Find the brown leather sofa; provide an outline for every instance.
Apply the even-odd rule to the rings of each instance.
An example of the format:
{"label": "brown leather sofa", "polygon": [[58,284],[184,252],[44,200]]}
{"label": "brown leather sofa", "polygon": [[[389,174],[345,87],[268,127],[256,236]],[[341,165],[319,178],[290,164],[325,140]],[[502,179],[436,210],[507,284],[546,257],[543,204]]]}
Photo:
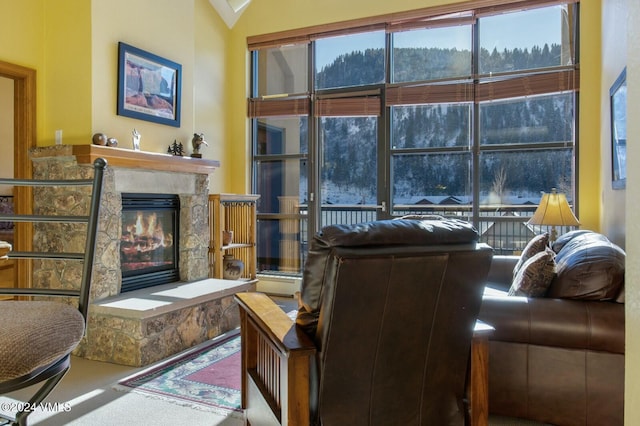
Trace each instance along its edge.
{"label": "brown leather sofa", "polygon": [[494,256],[479,318],[496,328],[490,340],[489,357],[489,409],[492,414],[524,418],[556,425],[623,425],[624,392],[625,332],[624,301],[624,252],[602,235],[589,231],[574,231],[561,237],[552,247],[555,254],[555,273],[544,297],[509,296],[492,290],[508,291],[514,279],[514,268],[520,258],[516,256]]}

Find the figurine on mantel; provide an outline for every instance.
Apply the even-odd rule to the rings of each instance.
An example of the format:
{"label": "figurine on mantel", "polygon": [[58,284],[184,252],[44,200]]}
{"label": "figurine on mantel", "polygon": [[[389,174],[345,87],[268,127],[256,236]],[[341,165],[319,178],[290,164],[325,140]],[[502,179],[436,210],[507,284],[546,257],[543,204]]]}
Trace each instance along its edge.
{"label": "figurine on mantel", "polygon": [[173,144],[169,145],[167,153],[176,156],[183,156],[184,152],[184,148],[182,143],[177,141],[178,140],[174,140]]}
{"label": "figurine on mantel", "polygon": [[208,146],[208,144],[204,139],[204,134],[202,133],[199,134],[195,133],[192,139],[193,153],[192,152],[191,157],[196,158],[202,158],[202,154],[200,152],[200,148],[203,144],[207,146]]}
{"label": "figurine on mantel", "polygon": [[140,143],[141,135],[134,127],[132,134],[133,149],[136,151],[140,151]]}
{"label": "figurine on mantel", "polygon": [[92,138],[93,145],[94,144],[103,146],[107,144],[107,139],[108,141],[107,135],[103,133],[95,133]]}

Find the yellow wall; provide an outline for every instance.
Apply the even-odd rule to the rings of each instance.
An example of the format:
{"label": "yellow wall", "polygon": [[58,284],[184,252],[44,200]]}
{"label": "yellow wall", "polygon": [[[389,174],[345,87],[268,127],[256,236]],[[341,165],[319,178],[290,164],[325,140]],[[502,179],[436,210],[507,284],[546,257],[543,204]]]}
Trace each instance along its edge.
{"label": "yellow wall", "polygon": [[50,145],[55,143],[55,130],[63,130],[63,144],[78,144],[87,143],[87,135],[91,135],[91,104],[92,100],[91,83],[91,22],[90,17],[91,3],[83,0],[57,0],[53,2],[44,0],[44,67],[37,70],[42,74],[42,96],[37,102],[44,107],[43,114],[37,118],[42,121],[43,134],[39,135],[39,145]]}
{"label": "yellow wall", "polygon": [[36,133],[39,140],[43,134],[43,122],[45,107],[44,103],[39,101],[44,98],[44,82],[45,46],[44,39],[45,21],[44,0],[23,0],[19,1],[7,0],[0,0],[0,40],[0,60],[39,70],[36,78],[38,103],[36,109],[38,120]]}
{"label": "yellow wall", "polygon": [[601,68],[601,0],[590,0],[580,2],[580,22],[581,26],[580,39],[580,86],[579,119],[579,177],[578,181],[579,195],[579,218],[583,229],[590,229],[596,231],[601,231],[601,209],[602,191],[600,170],[602,162],[599,137],[600,131],[600,105],[601,101],[600,90]]}
{"label": "yellow wall", "polygon": [[[294,0],[279,0],[277,9],[269,2],[253,1],[231,32],[234,56],[229,60],[229,76],[244,77],[232,80],[233,93],[249,93],[246,83],[248,72],[248,56],[246,52],[246,37],[308,26],[421,8],[455,2],[438,0],[407,0],[385,1],[355,0],[350,1],[332,0],[317,2]],[[581,68],[580,121],[579,132],[580,136],[579,217],[583,228],[600,231],[601,200],[600,165],[601,158],[599,134],[600,130],[600,32],[600,0],[590,0],[581,3]],[[235,141],[247,141],[246,102],[237,95],[229,101],[229,107],[232,112],[231,139]],[[236,191],[249,190],[249,180],[239,173],[248,169],[250,156],[245,145],[238,144],[231,147],[234,164],[234,186]],[[282,18],[284,9],[288,18]]]}
{"label": "yellow wall", "polygon": [[58,0],[54,2],[39,0],[25,0],[18,2],[7,0],[0,0],[0,40],[5,41],[0,44],[0,60],[35,69],[37,73],[37,137],[39,145],[53,143],[55,129],[64,129],[65,138],[77,138],[78,134],[90,132],[91,117],[90,112],[91,93],[89,84],[91,68],[91,44],[90,40],[91,24],[87,14],[90,7],[85,0]]}

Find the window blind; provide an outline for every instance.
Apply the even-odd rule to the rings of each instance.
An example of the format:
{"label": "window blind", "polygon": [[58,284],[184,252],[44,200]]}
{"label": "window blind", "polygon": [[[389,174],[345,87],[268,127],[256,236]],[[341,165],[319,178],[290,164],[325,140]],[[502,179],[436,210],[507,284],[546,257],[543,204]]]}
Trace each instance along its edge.
{"label": "window blind", "polygon": [[388,87],[386,93],[386,106],[434,103],[446,103],[469,102],[474,100],[474,91],[473,82],[467,82],[448,84],[429,84],[409,86],[405,85]]}
{"label": "window blind", "polygon": [[530,74],[524,76],[504,77],[498,79],[494,81],[489,80],[480,82],[476,87],[476,94],[475,98],[476,102],[488,101],[492,100],[535,95],[548,93],[579,90],[579,69],[569,69],[560,71]]}
{"label": "window blind", "polygon": [[304,98],[282,99],[248,99],[248,115],[250,118],[263,117],[286,116],[292,116],[309,115],[310,111],[310,101],[308,97],[302,97]]}
{"label": "window blind", "polygon": [[381,113],[381,102],[379,96],[369,96],[365,97],[343,98],[318,99],[315,103],[314,115],[318,117],[323,116],[379,116]]}

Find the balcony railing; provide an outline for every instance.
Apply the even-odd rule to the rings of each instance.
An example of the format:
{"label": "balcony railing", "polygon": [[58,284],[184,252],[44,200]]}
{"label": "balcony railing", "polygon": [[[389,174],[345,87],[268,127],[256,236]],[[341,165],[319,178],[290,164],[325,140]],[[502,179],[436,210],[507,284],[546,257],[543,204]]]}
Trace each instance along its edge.
{"label": "balcony railing", "polygon": [[[537,207],[536,205],[485,205],[480,207],[478,222],[475,227],[480,235],[480,241],[488,244],[493,248],[496,255],[518,255],[535,235],[545,232],[551,233],[551,226],[535,226],[526,224]],[[287,229],[286,235],[281,233],[280,238],[287,244],[279,244],[280,250],[270,250],[279,252],[264,255],[265,251],[260,249],[263,242],[258,239],[258,268],[270,273],[279,272],[296,275],[300,273],[306,257],[308,228],[307,223],[307,205],[299,205],[297,214],[277,215],[258,215],[258,230],[265,221],[277,221],[281,229]],[[353,224],[376,220],[378,212],[375,206],[359,205],[322,205],[322,226],[334,224]],[[471,205],[394,205],[393,217],[400,217],[406,215],[438,215],[473,222]],[[558,235],[575,229],[575,227],[555,227]],[[277,267],[281,263],[289,266],[286,268]],[[270,239],[277,238],[273,234]],[[271,246],[275,247],[272,240]]]}

